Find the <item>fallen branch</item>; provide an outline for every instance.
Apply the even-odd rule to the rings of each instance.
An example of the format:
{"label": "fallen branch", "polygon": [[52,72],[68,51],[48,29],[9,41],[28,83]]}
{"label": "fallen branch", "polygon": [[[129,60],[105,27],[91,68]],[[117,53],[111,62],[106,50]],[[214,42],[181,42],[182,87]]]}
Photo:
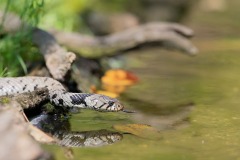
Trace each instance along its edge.
{"label": "fallen branch", "polygon": [[124,52],[135,49],[139,47],[146,46],[150,44],[156,44],[160,46],[179,50],[187,53],[190,55],[194,55],[197,53],[197,49],[188,39],[193,36],[193,31],[186,27],[178,24],[172,23],[164,23],[156,22],[154,23],[150,23],[134,27],[106,36],[101,37],[97,37],[79,34],[79,33],[52,31],[51,32],[55,37],[59,43],[65,46],[69,49],[79,53],[82,56],[90,58],[98,58],[104,56],[111,56],[116,54],[120,52]]}

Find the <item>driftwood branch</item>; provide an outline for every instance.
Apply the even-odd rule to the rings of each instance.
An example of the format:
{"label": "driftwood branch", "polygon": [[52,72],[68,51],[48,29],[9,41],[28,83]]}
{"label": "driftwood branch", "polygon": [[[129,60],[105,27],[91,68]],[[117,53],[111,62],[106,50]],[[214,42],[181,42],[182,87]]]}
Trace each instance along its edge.
{"label": "driftwood branch", "polygon": [[72,62],[75,60],[76,56],[73,52],[68,52],[58,44],[53,36],[49,33],[41,29],[37,28],[33,28],[29,26],[25,23],[21,21],[19,17],[13,14],[9,13],[8,12],[5,16],[4,13],[0,11],[0,22],[4,19],[3,24],[1,24],[0,30],[0,34],[7,33],[14,33],[23,29],[32,31],[32,39],[33,43],[37,45],[39,47],[40,51],[44,57],[46,62],[46,65],[53,78],[60,80],[64,80],[64,78],[67,73],[70,69]]}
{"label": "driftwood branch", "polygon": [[117,53],[121,52],[125,52],[139,47],[157,43],[160,46],[179,50],[187,53],[194,56],[197,52],[197,48],[189,41],[189,38],[193,36],[193,31],[186,27],[178,24],[172,23],[164,23],[156,22],[154,23],[150,23],[134,27],[106,36],[101,37],[97,37],[79,34],[79,33],[52,31],[51,32],[55,37],[59,43],[65,46],[69,49],[79,53],[80,54],[85,57],[92,58],[98,58],[104,56],[111,56]]}

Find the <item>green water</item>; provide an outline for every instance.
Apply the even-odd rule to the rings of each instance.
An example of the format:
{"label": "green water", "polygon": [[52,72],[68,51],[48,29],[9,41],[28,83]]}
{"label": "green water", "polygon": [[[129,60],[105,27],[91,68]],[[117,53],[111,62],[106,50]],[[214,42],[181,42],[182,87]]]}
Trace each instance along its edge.
{"label": "green water", "polygon": [[[194,159],[240,159],[240,125],[240,80],[240,47],[235,47],[234,50],[229,47],[219,49],[214,47],[204,47],[198,56],[192,57],[179,53],[164,51],[157,49],[146,50],[133,53],[128,56],[129,63],[128,68],[140,77],[140,82],[136,85],[130,88],[122,97],[123,101],[129,109],[138,111],[134,114],[118,113],[102,113],[84,110],[79,114],[74,114],[70,120],[72,130],[77,131],[85,131],[103,129],[113,130],[112,126],[116,124],[138,123],[149,124],[160,130],[161,139],[153,140],[146,138],[142,138],[129,134],[123,134],[123,140],[108,146],[89,148],[73,148],[71,151],[75,159],[85,159],[89,160],[94,159],[112,160],[125,159],[151,159],[161,159],[165,160],[172,159],[176,160],[183,159],[191,160]],[[54,153],[56,159],[67,159],[62,148],[52,145],[45,145],[44,148]],[[194,43],[204,46],[211,43],[211,41],[199,40]],[[215,39],[212,43],[216,43]]]}

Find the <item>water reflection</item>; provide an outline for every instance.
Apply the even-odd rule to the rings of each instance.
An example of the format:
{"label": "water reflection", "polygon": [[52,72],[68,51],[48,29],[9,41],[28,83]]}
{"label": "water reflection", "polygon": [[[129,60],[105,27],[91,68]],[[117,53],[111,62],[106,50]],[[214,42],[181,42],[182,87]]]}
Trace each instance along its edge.
{"label": "water reflection", "polygon": [[70,128],[70,124],[68,120],[68,119],[54,115],[41,114],[31,120],[31,123],[43,131],[51,135],[58,140],[58,144],[65,147],[98,147],[112,144],[122,140],[123,136],[120,133],[107,130],[103,129],[102,130],[84,131],[71,131]]}
{"label": "water reflection", "polygon": [[119,133],[106,130],[97,130],[93,131],[75,132],[62,132],[60,131],[56,133],[53,135],[54,137],[59,139],[60,141],[59,145],[70,147],[98,147],[115,143],[121,140],[122,140],[123,136]]}

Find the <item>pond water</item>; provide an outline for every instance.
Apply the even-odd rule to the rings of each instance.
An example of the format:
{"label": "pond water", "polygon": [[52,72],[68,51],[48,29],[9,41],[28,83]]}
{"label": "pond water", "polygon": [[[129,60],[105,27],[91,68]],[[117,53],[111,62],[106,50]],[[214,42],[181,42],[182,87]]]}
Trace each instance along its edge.
{"label": "pond water", "polygon": [[105,129],[115,131],[112,126],[118,124],[126,124],[133,123],[148,124],[158,129],[161,138],[155,139],[151,137],[146,137],[142,138],[131,134],[122,133],[122,139],[116,143],[99,147],[89,147],[73,148],[70,150],[64,149],[54,145],[44,145],[44,148],[53,153],[58,160],[67,159],[66,152],[68,152],[69,157],[74,156],[74,159],[88,159],[108,160],[129,159],[133,160],[146,159],[150,160],[161,159],[165,160],[169,159],[174,160],[185,159],[189,160],[194,159],[240,159],[240,155],[239,151],[240,147],[240,79],[240,48],[236,45],[224,46],[221,44],[240,44],[240,40],[232,40],[228,43],[224,43],[220,40],[197,40],[196,43],[201,51],[199,55],[192,57],[179,53],[155,49],[148,49],[129,54],[127,68],[137,74],[140,79],[138,84],[130,88],[122,95],[121,99],[125,104],[127,109],[137,111],[133,114],[121,113],[104,113],[85,110],[78,114],[74,114],[70,119],[71,131],[88,131]]}

